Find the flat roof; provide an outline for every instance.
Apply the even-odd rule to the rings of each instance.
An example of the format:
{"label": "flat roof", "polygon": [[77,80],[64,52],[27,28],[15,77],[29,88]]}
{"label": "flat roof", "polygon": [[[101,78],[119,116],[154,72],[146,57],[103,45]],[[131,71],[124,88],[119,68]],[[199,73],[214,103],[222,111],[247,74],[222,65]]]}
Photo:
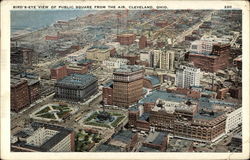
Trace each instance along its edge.
{"label": "flat roof", "polygon": [[[48,151],[53,147],[59,142],[65,138],[67,136],[72,133],[72,129],[65,128],[65,127],[48,124],[47,123],[33,122],[31,125],[31,127],[35,130],[36,130],[43,127],[47,129],[54,130],[58,131],[58,133],[49,139],[44,143],[40,146],[36,146],[30,145],[24,142],[17,141],[17,142],[12,145],[14,146],[18,146],[26,148],[31,149],[38,151],[42,151],[44,152]],[[22,132],[17,134],[15,135],[17,136],[25,136],[28,134],[23,134]]]}
{"label": "flat roof", "polygon": [[134,134],[135,133],[131,133],[133,132],[129,130],[123,130],[114,135],[112,139],[115,140],[120,141],[127,144],[128,143],[129,143],[132,138]]}
{"label": "flat roof", "polygon": [[91,74],[71,74],[71,75],[64,77],[64,78],[57,81],[56,84],[69,85],[79,86],[83,87],[87,86],[94,81],[97,81],[97,77]]}
{"label": "flat roof", "polygon": [[121,148],[120,147],[109,144],[102,144],[100,145],[96,148],[95,152],[120,152],[121,150]]}
{"label": "flat roof", "polygon": [[154,86],[160,84],[160,79],[156,76],[148,75],[144,77],[149,80],[152,84]]}
{"label": "flat roof", "polygon": [[120,68],[114,70],[114,72],[122,72],[120,73],[126,72],[124,73],[129,72],[135,72],[143,69],[143,67],[136,65],[121,65]]}
{"label": "flat roof", "polygon": [[168,134],[161,132],[154,132],[152,133],[151,131],[145,141],[147,143],[153,144],[160,145],[162,144],[164,137]]}
{"label": "flat roof", "polygon": [[139,150],[139,152],[161,152],[159,150],[152,148],[147,147],[145,146],[141,146]]}

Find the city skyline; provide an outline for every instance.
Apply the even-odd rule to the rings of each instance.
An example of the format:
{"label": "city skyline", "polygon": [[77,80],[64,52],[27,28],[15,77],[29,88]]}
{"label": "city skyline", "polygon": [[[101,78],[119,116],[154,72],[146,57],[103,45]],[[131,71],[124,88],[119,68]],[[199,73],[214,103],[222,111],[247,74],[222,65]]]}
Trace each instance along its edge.
{"label": "city skyline", "polygon": [[[18,151],[95,152],[242,152],[242,36],[242,10],[128,10],[122,11],[111,10],[97,11],[66,20],[58,19],[47,27],[32,31],[26,30],[21,35],[17,32],[11,36],[11,151]],[[44,148],[49,136],[42,137],[37,143],[32,137],[53,132],[39,127],[45,125],[60,126],[70,131],[70,137],[53,142],[53,145],[63,144],[65,147]],[[31,129],[37,123],[42,123],[37,128]],[[42,148],[33,148],[29,146],[37,146]]]}

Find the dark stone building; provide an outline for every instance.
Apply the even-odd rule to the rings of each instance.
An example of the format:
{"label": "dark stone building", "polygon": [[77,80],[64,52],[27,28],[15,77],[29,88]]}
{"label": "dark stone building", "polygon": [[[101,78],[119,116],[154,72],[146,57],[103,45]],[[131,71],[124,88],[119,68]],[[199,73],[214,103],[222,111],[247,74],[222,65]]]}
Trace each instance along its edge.
{"label": "dark stone building", "polygon": [[97,92],[98,87],[97,83],[97,79],[94,75],[90,74],[72,74],[69,76],[67,76],[62,79],[57,81],[55,84],[55,97],[65,99],[77,101],[84,101],[92,95]]}

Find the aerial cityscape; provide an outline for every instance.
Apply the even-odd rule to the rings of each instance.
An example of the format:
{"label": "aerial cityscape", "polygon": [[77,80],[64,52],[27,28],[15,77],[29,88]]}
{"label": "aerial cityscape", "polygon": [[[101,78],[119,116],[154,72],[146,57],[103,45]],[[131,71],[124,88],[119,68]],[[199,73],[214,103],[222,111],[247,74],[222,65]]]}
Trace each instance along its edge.
{"label": "aerial cityscape", "polygon": [[242,10],[236,10],[86,10],[24,11],[11,11],[11,37],[10,41],[11,81],[11,139],[11,152],[17,152],[242,152]]}

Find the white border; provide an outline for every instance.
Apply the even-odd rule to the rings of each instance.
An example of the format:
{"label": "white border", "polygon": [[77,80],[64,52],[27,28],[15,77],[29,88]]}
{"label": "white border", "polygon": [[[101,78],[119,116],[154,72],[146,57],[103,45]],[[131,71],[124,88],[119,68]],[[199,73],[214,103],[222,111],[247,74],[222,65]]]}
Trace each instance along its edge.
{"label": "white border", "polygon": [[[1,141],[1,159],[78,159],[248,159],[249,157],[249,3],[246,1],[205,1],[207,2],[201,1],[127,1],[125,2],[117,1],[55,1],[3,1],[1,4],[1,66]],[[225,5],[231,5],[233,8],[242,9],[243,17],[242,21],[243,25],[243,65],[243,105],[243,153],[175,153],[171,152],[163,153],[90,153],[24,153],[10,152],[10,84],[10,19],[10,10],[12,5],[45,5],[50,5],[97,5],[105,5],[109,4],[116,5],[123,5],[127,6],[132,5],[137,5],[141,6],[150,5],[155,6],[158,4],[168,6],[169,9],[223,9]]]}

